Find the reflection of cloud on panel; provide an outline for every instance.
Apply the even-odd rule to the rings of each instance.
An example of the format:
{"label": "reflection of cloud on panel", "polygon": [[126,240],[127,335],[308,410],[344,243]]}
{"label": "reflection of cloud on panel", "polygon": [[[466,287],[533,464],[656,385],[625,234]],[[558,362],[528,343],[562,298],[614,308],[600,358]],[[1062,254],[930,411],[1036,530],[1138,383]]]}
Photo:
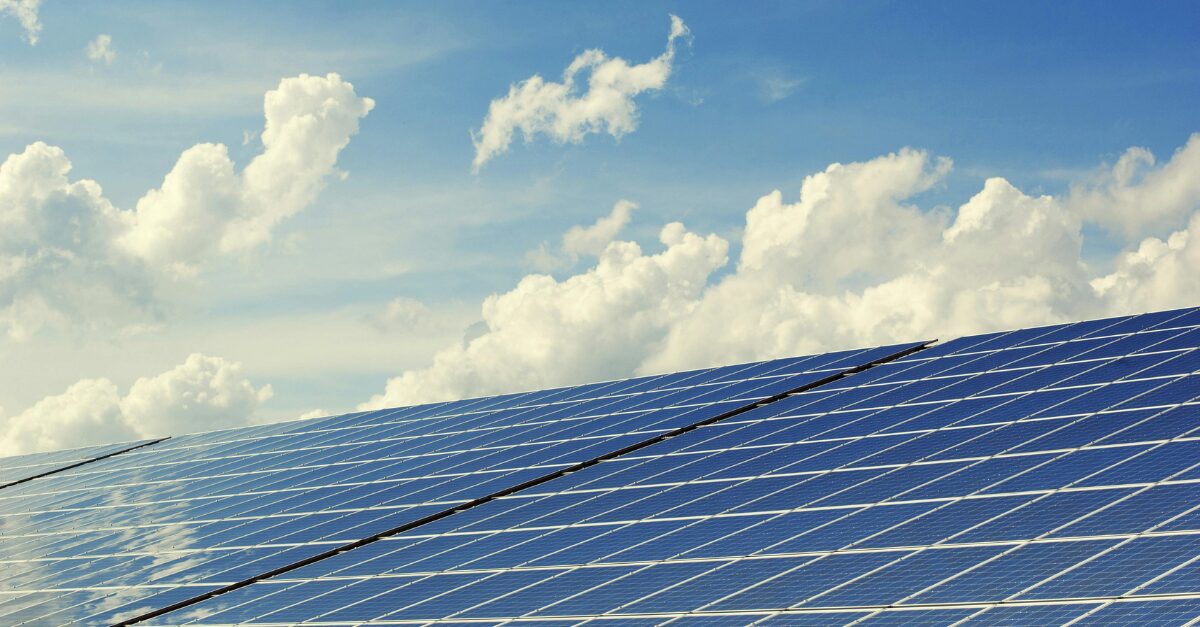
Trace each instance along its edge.
{"label": "reflection of cloud on panel", "polygon": [[[38,560],[4,565],[5,580],[28,589],[32,585],[45,590],[78,590],[63,597],[59,606],[46,605],[46,613],[71,607],[70,615],[78,617],[96,616],[95,622],[106,624],[143,613],[158,606],[150,597],[162,593],[171,584],[188,583],[185,575],[211,558],[211,554],[196,550],[205,546],[198,525],[157,523],[178,518],[180,513],[193,508],[199,501],[188,499],[148,501],[142,487],[154,478],[153,468],[140,469],[136,466],[125,469],[118,484],[103,492],[98,500],[80,500],[70,527],[50,526],[32,539],[27,529],[39,527],[36,515],[0,517],[0,551],[9,555],[19,553]],[[65,545],[76,547],[73,555],[64,559],[45,559],[58,554]],[[24,570],[19,580],[8,576],[16,567]],[[14,538],[8,532],[19,530],[27,536]],[[118,611],[116,619],[109,614]]]}
{"label": "reflection of cloud on panel", "polygon": [[[107,595],[92,602],[85,615],[107,614],[120,609],[116,614],[104,616],[105,622],[111,623],[142,614],[156,608],[151,605],[142,605],[141,601],[161,592],[162,588],[132,587],[136,584],[188,583],[184,581],[172,581],[175,577],[205,562],[203,553],[186,551],[194,542],[195,526],[179,524],[150,527],[134,527],[120,530],[119,541],[116,545],[132,552],[131,559],[123,559],[126,570],[112,572],[107,585],[127,585],[131,587],[107,590]],[[131,504],[138,508],[140,520],[163,520],[168,518],[172,510],[181,509],[182,502],[171,503]]]}

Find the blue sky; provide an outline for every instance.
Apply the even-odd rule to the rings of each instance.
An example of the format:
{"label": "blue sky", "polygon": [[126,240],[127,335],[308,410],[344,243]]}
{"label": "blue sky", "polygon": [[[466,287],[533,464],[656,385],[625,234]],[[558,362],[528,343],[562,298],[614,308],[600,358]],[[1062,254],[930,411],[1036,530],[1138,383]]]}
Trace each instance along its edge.
{"label": "blue sky", "polygon": [[[700,277],[710,287],[738,273],[748,209],[776,188],[793,204],[806,177],[834,163],[867,162],[909,146],[928,151],[920,169],[949,156],[955,165],[928,185],[913,184],[897,197],[920,214],[949,216],[997,176],[1031,197],[1047,194],[1084,217],[1071,236],[1081,238],[1079,285],[1108,274],[1143,237],[1163,238],[1184,227],[1197,204],[1190,186],[1171,198],[1172,218],[1114,234],[1129,198],[1163,198],[1147,186],[1087,201],[1072,186],[1111,191],[1115,164],[1133,146],[1157,155],[1156,172],[1200,129],[1199,10],[1192,3],[831,3],[436,3],[69,3],[47,0],[38,7],[39,42],[32,46],[11,14],[0,20],[0,150],[14,156],[36,141],[61,148],[72,165],[70,180],[95,179],[116,208],[130,211],[149,190],[159,187],[183,151],[205,142],[224,143],[238,170],[262,151],[263,95],[288,77],[335,73],[375,103],[340,153],[320,195],[273,228],[269,242],[242,254],[216,256],[189,280],[152,280],[153,313],[98,325],[86,315],[25,338],[0,340],[1,375],[14,384],[0,391],[1,421],[35,420],[26,410],[86,379],[107,379],[122,397],[137,379],[165,373],[196,351],[240,366],[239,375],[274,394],[244,406],[261,419],[348,409],[381,392],[388,377],[429,368],[437,352],[488,331],[480,306],[489,295],[513,292],[524,276],[542,271],[527,254],[545,243],[552,251],[570,226],[592,224],[622,198],[639,204],[618,239],[640,243],[645,256],[660,252],[659,230],[672,220],[728,242],[730,260]],[[663,54],[671,13],[690,29],[690,45],[681,45],[664,86],[635,95],[636,129],[617,138],[598,132],[566,145],[541,135],[514,143],[474,173],[472,132],[481,128],[491,102],[534,73],[556,82],[571,59],[593,47],[637,65]],[[1040,302],[1023,317],[1006,310],[945,326],[964,333],[1004,322],[1033,324],[1141,306],[1196,304],[1108,295],[1103,305]],[[601,368],[557,364],[575,377],[624,375],[626,370],[687,365],[662,353],[687,327],[672,314],[654,335],[631,335],[661,348]],[[713,350],[704,363],[888,338],[864,332],[822,341],[769,342],[750,352]],[[510,386],[568,383],[498,349],[454,358],[512,364],[532,372]],[[851,293],[874,281],[881,270],[865,264],[833,286],[792,285],[799,292]],[[420,303],[422,322],[397,330],[376,320],[396,298]],[[559,283],[590,272],[596,257],[582,254],[551,269]],[[482,371],[442,389],[464,394],[497,391]],[[83,49],[101,33],[111,36],[112,62],[89,59]],[[839,247],[828,240],[795,241],[798,248]],[[0,297],[19,299],[21,288],[0,286]],[[880,233],[902,228],[877,217]],[[982,257],[1006,253],[975,248]]]}

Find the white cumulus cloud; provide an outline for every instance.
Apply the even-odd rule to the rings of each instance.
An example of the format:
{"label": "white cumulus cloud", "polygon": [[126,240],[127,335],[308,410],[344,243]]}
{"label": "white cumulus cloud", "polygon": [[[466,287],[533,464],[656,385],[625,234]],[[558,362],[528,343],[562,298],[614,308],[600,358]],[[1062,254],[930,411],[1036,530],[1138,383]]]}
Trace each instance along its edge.
{"label": "white cumulus cloud", "polygon": [[98,327],[103,321],[136,319],[153,312],[152,277],[142,262],[126,253],[115,243],[126,229],[124,214],[105,198],[99,185],[92,180],[69,180],[71,164],[61,149],[38,142],[27,147],[22,153],[11,155],[0,165],[0,326],[11,338],[26,339],[46,326],[71,321]]}
{"label": "white cumulus cloud", "polygon": [[38,13],[41,0],[0,0],[0,15],[8,15],[16,19],[21,25],[24,30],[26,40],[32,45],[36,45],[42,28]]}
{"label": "white cumulus cloud", "polygon": [[1159,166],[1154,155],[1148,149],[1137,147],[1128,149],[1111,168],[1100,171],[1096,176],[1073,187],[1069,201],[1078,212],[1089,220],[1127,237],[1140,237],[1178,226],[1200,203],[1200,133],[1191,135],[1183,147],[1179,148],[1168,162]]}
{"label": "white cumulus cloud", "polygon": [[140,199],[129,217],[130,227],[119,242],[130,252],[151,262],[166,264],[184,271],[210,254],[243,252],[268,241],[276,224],[312,203],[330,175],[337,173],[335,166],[338,155],[358,129],[358,123],[375,105],[370,98],[358,98],[351,84],[332,73],[324,77],[306,75],[285,79],[264,97],[265,126],[260,138],[264,149],[238,174],[224,144],[199,144],[184,152],[159,189],[152,190]]}
{"label": "white cumulus cloud", "polygon": [[362,407],[382,407],[513,390],[540,388],[564,383],[621,376],[636,368],[656,341],[693,307],[711,272],[726,263],[728,243],[715,235],[701,236],[688,232],[681,223],[670,223],[661,230],[660,241],[666,249],[656,254],[647,254],[634,242],[612,242],[601,254],[595,267],[562,281],[540,274],[526,276],[512,291],[487,298],[481,310],[485,327],[479,335],[437,353],[428,369],[410,371],[388,382],[387,389]]}
{"label": "white cumulus cloud", "polygon": [[248,423],[260,404],[272,396],[271,386],[256,387],[243,375],[240,364],[199,354],[192,354],[181,364],[159,375],[138,379],[123,396],[115,383],[105,378],[80,380],[61,394],[45,398],[24,411],[0,421],[0,455],[10,455],[224,428]]}
{"label": "white cumulus cloud", "polygon": [[706,291],[693,314],[672,328],[661,350],[641,366],[648,372],[914,339],[925,339],[1085,317],[1098,310],[1081,259],[1080,222],[1051,197],[1029,197],[1003,179],[994,178],[951,216],[902,202],[940,179],[950,169],[947,161],[932,160],[925,152],[908,150],[865,162],[832,167],[806,179],[797,203],[782,203],[778,191],[763,198],[748,214],[745,241],[737,270]]}
{"label": "white cumulus cloud", "polygon": [[1150,237],[1145,239],[1134,249],[1120,255],[1111,274],[1093,280],[1092,285],[1098,293],[1118,311],[1154,310],[1200,303],[1200,216],[1198,212],[1192,215],[1187,228],[1176,231],[1165,238]]}
{"label": "white cumulus cloud", "polygon": [[[616,138],[637,129],[637,110],[634,97],[644,92],[662,89],[672,72],[677,40],[690,36],[687,27],[679,17],[670,15],[671,24],[666,51],[646,63],[634,65],[619,57],[610,58],[600,49],[590,49],[577,56],[564,71],[562,82],[547,81],[537,74],[511,86],[506,96],[492,100],[481,128],[472,133],[475,150],[473,166],[476,171],[490,159],[507,151],[516,130],[520,130],[527,142],[540,133],[560,143],[578,143],[588,134],[607,133]],[[587,73],[586,91],[581,86],[583,73]]]}
{"label": "white cumulus cloud", "polygon": [[[1060,196],[1026,194],[1003,178],[987,178],[980,190],[956,208],[923,207],[914,199],[946,179],[953,163],[910,148],[857,163],[835,164],[805,178],[794,203],[773,190],[749,209],[736,268],[714,280],[714,273],[725,261],[725,242],[718,238],[678,240],[663,231],[667,252],[647,257],[631,242],[611,241],[595,267],[560,281],[541,275],[526,276],[513,291],[488,298],[483,307],[486,329],[475,339],[439,352],[429,367],[397,376],[367,407],[445,399],[901,341],[934,338],[1192,305],[1200,299],[1200,200],[1191,195],[1200,172],[1195,153],[1200,142],[1195,135],[1168,162],[1158,165],[1149,154],[1136,149],[1137,176],[1127,176],[1127,163]],[[1155,232],[1140,240],[1126,235],[1125,248],[1108,266],[1093,269],[1083,261],[1084,232],[1086,225],[1134,225],[1116,233]],[[668,269],[658,260],[675,256]],[[678,246],[696,252],[675,255]]]}
{"label": "white cumulus cloud", "polygon": [[84,50],[86,57],[93,62],[102,62],[107,65],[111,65],[117,54],[112,45],[112,39],[110,35],[106,34],[99,34],[95,39],[88,43]]}
{"label": "white cumulus cloud", "polygon": [[159,188],[146,192],[131,210],[113,206],[96,181],[70,178],[71,163],[62,149],[38,142],[0,163],[0,328],[13,338],[24,338],[57,321],[79,322],[92,326],[139,319],[155,312],[155,284],[198,273],[203,265],[222,255],[244,253],[270,240],[272,231],[280,222],[311,204],[330,176],[337,173],[335,160],[374,103],[356,95],[352,85],[334,73],[323,77],[303,75],[285,79],[265,96],[265,128],[262,134],[263,151],[239,172],[223,144],[199,144],[183,152]]}

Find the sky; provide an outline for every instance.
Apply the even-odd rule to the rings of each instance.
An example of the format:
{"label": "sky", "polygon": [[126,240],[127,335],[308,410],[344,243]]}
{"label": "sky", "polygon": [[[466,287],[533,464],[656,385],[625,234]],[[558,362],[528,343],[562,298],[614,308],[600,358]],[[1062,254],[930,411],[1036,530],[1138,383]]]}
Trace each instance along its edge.
{"label": "sky", "polygon": [[1194,3],[715,3],[193,3],[0,0],[0,454],[20,453],[800,354],[1200,304],[1200,43]]}

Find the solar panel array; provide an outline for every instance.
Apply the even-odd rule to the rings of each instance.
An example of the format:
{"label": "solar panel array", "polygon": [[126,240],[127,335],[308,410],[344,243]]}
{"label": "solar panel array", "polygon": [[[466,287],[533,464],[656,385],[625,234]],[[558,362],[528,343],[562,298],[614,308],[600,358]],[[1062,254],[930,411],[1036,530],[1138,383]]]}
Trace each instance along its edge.
{"label": "solar panel array", "polygon": [[154,441],[141,441],[129,443],[110,444],[44,453],[29,454],[0,458],[3,464],[0,468],[0,488],[4,488],[100,459],[149,444]]}
{"label": "solar panel array", "polygon": [[[432,520],[475,502],[795,390],[835,378],[845,372],[920,346],[909,344],[485,398],[182,436],[144,446],[122,445],[123,452],[13,485],[0,490],[0,624],[104,624],[126,619],[193,598],[385,533]],[[19,468],[41,468],[36,459],[18,459]]]}
{"label": "solar panel array", "polygon": [[575,624],[616,620],[621,624],[709,622],[740,624],[1016,623],[1123,622],[1157,616],[1178,624],[1199,615],[1200,559],[1200,439],[1187,436],[1200,426],[1200,406],[1188,403],[1200,395],[1199,313],[1172,313],[960,339],[769,404],[430,523],[159,617],[150,624],[451,622]]}
{"label": "solar panel array", "polygon": [[1191,309],[969,337],[927,347],[907,345],[175,438],[6,488],[0,498],[0,624],[136,621],[145,625],[309,624],[640,625],[674,624],[855,625],[904,624],[1184,624],[1200,620],[1200,310]]}

